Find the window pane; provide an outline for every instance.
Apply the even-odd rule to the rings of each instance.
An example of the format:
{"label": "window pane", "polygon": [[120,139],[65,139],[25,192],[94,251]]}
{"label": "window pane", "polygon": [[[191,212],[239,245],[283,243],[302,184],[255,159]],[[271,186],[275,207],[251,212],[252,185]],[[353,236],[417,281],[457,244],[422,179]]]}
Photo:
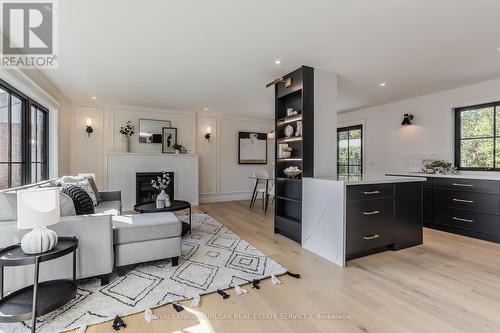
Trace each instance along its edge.
{"label": "window pane", "polygon": [[338,150],[339,154],[339,163],[344,164],[348,164],[349,155],[348,144],[348,132],[339,132]]}
{"label": "window pane", "polygon": [[22,176],[22,165],[20,164],[13,163],[11,166],[11,176],[12,174],[11,183],[12,181],[11,187],[17,187],[22,185],[22,180],[21,182]]}
{"label": "window pane", "polygon": [[361,174],[361,170],[360,166],[349,166],[349,174],[354,175],[359,175]]}
{"label": "window pane", "polygon": [[9,146],[9,135],[8,112],[8,102],[9,94],[0,88],[0,162],[9,162],[8,144]]}
{"label": "window pane", "polygon": [[0,190],[8,188],[8,165],[6,164],[0,164]]}
{"label": "window pane", "polygon": [[461,141],[461,162],[461,167],[472,168],[493,168],[493,139],[474,139],[472,140],[465,140]]}
{"label": "window pane", "polygon": [[348,167],[344,165],[340,165],[339,164],[337,173],[340,175],[347,175],[348,171]]}
{"label": "window pane", "polygon": [[37,112],[36,108],[32,106],[31,109],[30,121],[31,131],[30,135],[31,147],[31,152],[30,154],[32,163],[37,161],[36,157],[37,157],[36,149],[37,151],[37,139],[36,141],[37,136],[37,132],[36,127],[37,129],[37,124],[36,120]]}
{"label": "window pane", "polygon": [[349,133],[349,138],[352,139],[360,139],[361,137],[361,130],[359,129],[355,129],[357,130],[350,130]]}
{"label": "window pane", "polygon": [[11,95],[11,119],[12,125],[11,123],[12,137],[12,162],[23,162],[22,155],[22,146],[23,142],[22,137],[22,101],[13,95]]}
{"label": "window pane", "polygon": [[37,110],[37,161],[40,162],[45,162],[44,159],[44,155],[45,141],[44,114],[41,110]]}
{"label": "window pane", "polygon": [[485,108],[461,112],[461,138],[476,138],[481,137],[494,136],[493,125],[494,109],[493,107]]}
{"label": "window pane", "polygon": [[31,183],[36,183],[37,181],[37,163],[31,163]]}

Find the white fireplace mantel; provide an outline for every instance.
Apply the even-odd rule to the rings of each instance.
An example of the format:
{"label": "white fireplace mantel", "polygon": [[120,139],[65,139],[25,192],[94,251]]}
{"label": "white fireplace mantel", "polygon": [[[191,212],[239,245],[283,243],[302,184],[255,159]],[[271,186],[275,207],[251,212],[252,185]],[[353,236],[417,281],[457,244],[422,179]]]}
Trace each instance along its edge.
{"label": "white fireplace mantel", "polygon": [[120,190],[122,193],[122,199],[123,211],[132,211],[135,204],[136,192],[136,173],[143,172],[162,172],[160,171],[174,172],[175,176],[174,187],[174,199],[189,201],[193,206],[197,206],[199,202],[198,154],[173,154],[112,152],[106,154],[106,166],[107,190]]}

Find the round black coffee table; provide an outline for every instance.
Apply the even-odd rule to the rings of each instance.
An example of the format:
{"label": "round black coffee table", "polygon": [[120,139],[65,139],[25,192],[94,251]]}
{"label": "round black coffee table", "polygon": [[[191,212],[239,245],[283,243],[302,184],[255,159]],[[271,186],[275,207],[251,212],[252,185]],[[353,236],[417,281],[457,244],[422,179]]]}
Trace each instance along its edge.
{"label": "round black coffee table", "polygon": [[[78,247],[78,239],[75,237],[59,237],[57,245],[52,250],[37,254],[27,254],[23,252],[19,244],[10,246],[1,250],[0,251],[0,322],[11,323],[9,322],[25,321],[31,319],[31,332],[35,332],[36,328],[36,318],[55,310],[67,303],[76,296],[77,287],[76,282],[76,251]],[[69,280],[64,279],[48,281],[39,283],[39,264],[48,261],[64,256],[71,253],[73,254],[73,263],[72,267],[73,279]],[[31,265],[34,264],[34,280],[33,285],[23,288],[8,294],[4,297],[3,285],[4,267],[9,266],[18,266]]]}
{"label": "round black coffee table", "polygon": [[156,208],[156,201],[150,201],[141,203],[134,206],[134,211],[141,213],[171,212],[178,211],[188,209],[189,211],[189,224],[185,222],[182,222],[182,235],[186,234],[188,231],[191,235],[191,226],[192,216],[191,205],[189,202],[181,200],[172,200],[170,207]]}

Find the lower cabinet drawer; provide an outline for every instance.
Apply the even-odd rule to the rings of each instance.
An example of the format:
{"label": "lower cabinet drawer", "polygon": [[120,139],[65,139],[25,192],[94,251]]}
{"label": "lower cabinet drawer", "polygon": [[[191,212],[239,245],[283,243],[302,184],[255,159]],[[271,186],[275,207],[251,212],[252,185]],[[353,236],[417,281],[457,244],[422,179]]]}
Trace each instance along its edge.
{"label": "lower cabinet drawer", "polygon": [[391,197],[386,199],[379,199],[347,202],[346,207],[346,211],[347,215],[346,219],[347,223],[347,228],[369,225],[386,222],[391,222],[394,218],[394,201]]}
{"label": "lower cabinet drawer", "polygon": [[500,199],[498,195],[494,194],[476,193],[463,191],[434,189],[434,204],[440,206],[463,209],[480,212],[496,214],[500,212]]}
{"label": "lower cabinet drawer", "polygon": [[434,207],[434,218],[433,222],[439,224],[471,231],[479,232],[495,236],[500,236],[500,216],[492,215],[483,213],[440,207]]}
{"label": "lower cabinet drawer", "polygon": [[388,222],[390,223],[385,223],[347,229],[347,235],[346,239],[347,243],[346,249],[348,255],[383,247],[394,243],[394,222]]}

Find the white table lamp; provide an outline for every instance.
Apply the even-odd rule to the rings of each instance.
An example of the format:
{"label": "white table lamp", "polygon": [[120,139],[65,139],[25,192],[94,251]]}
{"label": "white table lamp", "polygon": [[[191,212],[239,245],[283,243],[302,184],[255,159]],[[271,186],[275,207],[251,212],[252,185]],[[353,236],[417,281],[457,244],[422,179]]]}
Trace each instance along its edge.
{"label": "white table lamp", "polygon": [[41,253],[51,250],[57,243],[57,234],[52,230],[46,228],[47,226],[55,224],[60,221],[60,195],[58,188],[42,188],[38,189],[33,189],[17,191],[17,229],[34,229],[22,237],[21,246],[24,253],[31,254]]}

